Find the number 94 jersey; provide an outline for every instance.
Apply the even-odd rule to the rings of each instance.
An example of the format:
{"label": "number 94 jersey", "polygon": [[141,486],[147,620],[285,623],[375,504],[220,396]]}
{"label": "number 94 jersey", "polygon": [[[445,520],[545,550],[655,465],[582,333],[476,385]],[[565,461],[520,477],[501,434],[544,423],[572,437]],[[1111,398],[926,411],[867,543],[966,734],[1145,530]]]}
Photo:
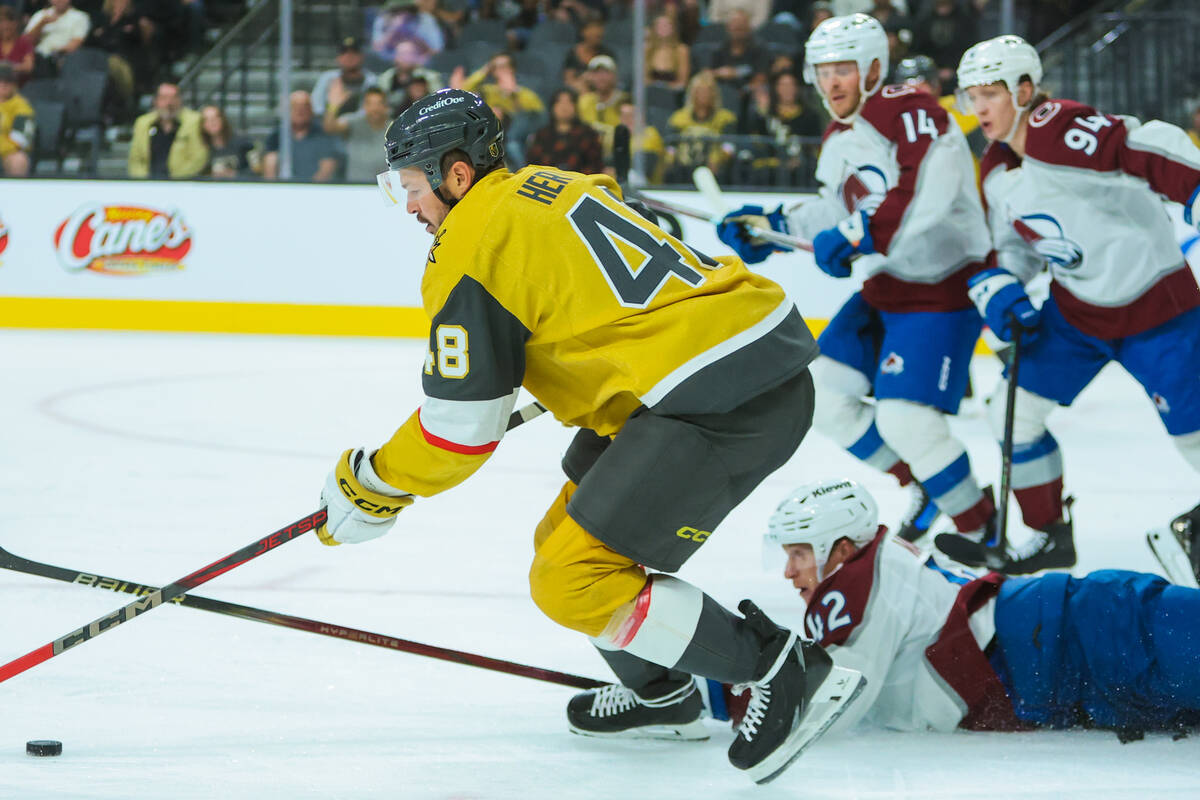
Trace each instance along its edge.
{"label": "number 94 jersey", "polygon": [[422,496],[441,491],[467,478],[495,450],[522,384],[561,421],[608,435],[617,433],[630,415],[642,405],[666,414],[725,413],[804,370],[817,353],[816,344],[797,310],[777,284],[750,271],[735,257],[713,259],[686,246],[624,204],[612,178],[531,166],[514,173],[502,170],[484,176],[448,214],[429,251],[422,283],[423,304],[433,323],[423,379],[426,401],[374,458],[375,470],[391,485]]}

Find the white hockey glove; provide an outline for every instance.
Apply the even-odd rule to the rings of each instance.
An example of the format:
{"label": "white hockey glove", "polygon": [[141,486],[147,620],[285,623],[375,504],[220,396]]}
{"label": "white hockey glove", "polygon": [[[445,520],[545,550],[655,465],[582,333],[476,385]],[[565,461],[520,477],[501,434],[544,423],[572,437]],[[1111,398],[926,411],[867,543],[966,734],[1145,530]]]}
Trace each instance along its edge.
{"label": "white hockey glove", "polygon": [[387,484],[375,473],[370,457],[362,447],[344,451],[328,477],[321,495],[321,504],[327,508],[328,521],[316,531],[322,544],[334,546],[343,543],[360,543],[381,536],[389,530],[399,512],[415,501],[413,496]]}

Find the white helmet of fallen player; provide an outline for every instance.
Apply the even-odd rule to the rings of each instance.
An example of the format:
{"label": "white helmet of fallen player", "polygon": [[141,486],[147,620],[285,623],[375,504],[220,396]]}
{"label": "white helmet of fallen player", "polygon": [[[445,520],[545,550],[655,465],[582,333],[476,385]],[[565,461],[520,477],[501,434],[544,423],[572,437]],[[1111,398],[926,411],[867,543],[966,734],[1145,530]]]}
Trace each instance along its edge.
{"label": "white helmet of fallen player", "polygon": [[819,576],[823,575],[824,567],[835,544],[846,537],[859,547],[869,543],[878,532],[878,509],[875,500],[865,488],[849,479],[835,479],[809,483],[795,490],[779,504],[769,521],[763,542],[764,566],[774,570],[781,562],[782,547],[794,544],[807,544],[812,546]]}
{"label": "white helmet of fallen player", "polygon": [[[835,119],[844,124],[852,122],[867,99],[883,86],[889,69],[889,53],[887,36],[881,24],[874,18],[862,12],[825,20],[812,33],[805,44],[805,61],[803,72],[806,82],[817,87],[826,108]],[[858,105],[847,117],[839,117],[833,111],[817,79],[816,67],[821,64],[853,60],[858,66],[860,97]],[[871,64],[879,61],[879,77],[868,90],[866,83]]]}
{"label": "white helmet of fallen player", "polygon": [[[1017,112],[1012,127],[1003,140],[1008,143],[1019,126],[1021,116],[1029,110],[1043,77],[1043,68],[1037,50],[1022,38],[1015,35],[1003,35],[976,44],[967,50],[961,58],[957,71],[957,97],[960,108],[966,113],[971,113],[972,103],[966,90],[971,87],[1003,82],[1011,95],[1013,105]],[[1020,84],[1023,78],[1032,82],[1035,91],[1026,105],[1020,105],[1018,98]]]}

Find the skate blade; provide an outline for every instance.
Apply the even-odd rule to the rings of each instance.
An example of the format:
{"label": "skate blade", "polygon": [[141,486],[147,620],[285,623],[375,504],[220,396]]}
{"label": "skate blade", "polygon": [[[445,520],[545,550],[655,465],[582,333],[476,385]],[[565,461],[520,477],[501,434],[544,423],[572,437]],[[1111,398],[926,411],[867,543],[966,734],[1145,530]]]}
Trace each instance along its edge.
{"label": "skate blade", "polygon": [[784,743],[760,762],[746,770],[746,774],[759,785],[769,783],[785,771],[813,743],[823,735],[861,693],[866,685],[866,678],[858,671],[835,666],[814,694],[809,707]]}
{"label": "skate blade", "polygon": [[698,719],[691,722],[677,725],[655,725],[632,728],[622,731],[606,732],[586,731],[568,723],[569,729],[572,733],[595,738],[618,739],[644,739],[690,741],[700,741],[709,739],[709,733],[707,727],[702,720]]}
{"label": "skate blade", "polygon": [[1188,557],[1174,534],[1165,529],[1152,529],[1146,534],[1148,546],[1171,582],[1177,585],[1190,588],[1200,588]]}

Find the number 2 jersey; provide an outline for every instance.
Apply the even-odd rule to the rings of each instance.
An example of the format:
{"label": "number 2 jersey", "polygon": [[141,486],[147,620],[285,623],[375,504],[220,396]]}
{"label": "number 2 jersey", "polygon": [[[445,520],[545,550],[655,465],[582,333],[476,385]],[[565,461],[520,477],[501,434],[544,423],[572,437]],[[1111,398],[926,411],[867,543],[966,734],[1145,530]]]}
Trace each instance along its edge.
{"label": "number 2 jersey", "polygon": [[1047,264],[1053,279],[1051,290],[1062,315],[1079,330],[1102,339],[1116,339],[1149,330],[1200,304],[1200,290],[1182,255],[1161,197],[1187,204],[1200,186],[1200,153],[1180,128],[1155,120],[1144,124],[1133,118],[1102,114],[1073,100],[1052,99],[1041,104],[1030,113],[1023,160],[1007,144],[993,143],[984,154],[981,168],[984,196],[998,264],[1025,281]]}
{"label": "number 2 jersey", "polygon": [[423,379],[426,400],[372,459],[379,476],[401,490],[427,496],[452,487],[472,474],[497,447],[522,384],[562,422],[610,436],[619,432],[629,416],[643,406],[664,414],[725,413],[804,370],[816,355],[818,347],[798,311],[778,285],[748,270],[736,257],[711,258],[684,245],[625,205],[612,178],[531,166],[514,173],[502,170],[485,175],[451,210],[433,239],[422,280],[422,300],[432,323]]}
{"label": "number 2 jersey", "polygon": [[858,670],[868,679],[864,693],[837,724],[844,731],[864,716],[874,724],[899,730],[1010,729],[1020,726],[1005,689],[984,653],[995,637],[995,596],[1002,579],[994,574],[973,580],[942,570],[920,554],[916,548],[881,529],[877,537],[819,583],[805,612],[805,629],[812,638],[826,648],[837,664]]}
{"label": "number 2 jersey", "polygon": [[851,125],[833,122],[825,133],[816,173],[820,186],[819,197],[785,209],[792,232],[809,239],[860,209],[869,213],[870,232],[877,254],[860,257],[869,274],[861,293],[871,306],[882,311],[952,311],[971,307],[965,280],[981,266],[991,245],[978,193],[974,160],[961,130],[935,97],[908,86],[891,85],[870,96]]}

